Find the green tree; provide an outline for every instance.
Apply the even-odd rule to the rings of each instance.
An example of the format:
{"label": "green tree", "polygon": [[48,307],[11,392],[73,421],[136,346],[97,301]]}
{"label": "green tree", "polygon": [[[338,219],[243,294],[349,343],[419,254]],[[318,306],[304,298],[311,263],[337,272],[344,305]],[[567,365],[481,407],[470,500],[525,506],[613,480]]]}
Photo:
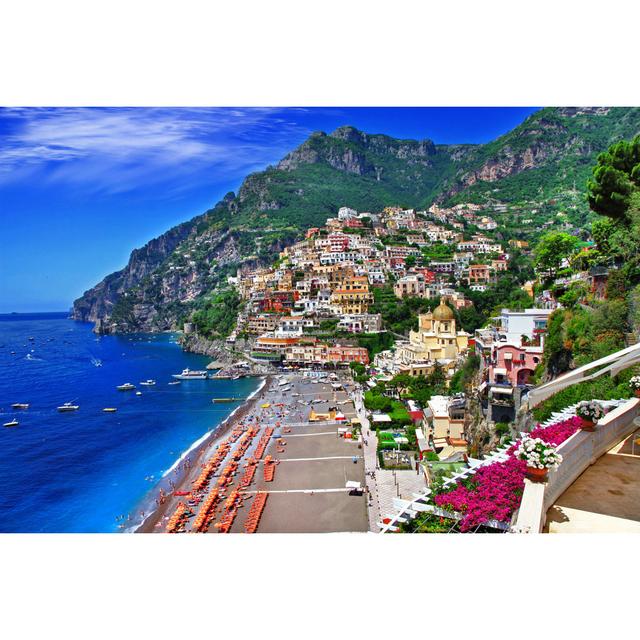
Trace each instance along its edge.
{"label": "green tree", "polygon": [[562,232],[551,232],[543,236],[539,241],[534,251],[535,261],[535,265],[539,270],[547,272],[552,279],[554,277],[564,258],[570,258],[575,251],[579,242],[577,238],[566,233]]}
{"label": "green tree", "polygon": [[640,190],[640,136],[636,136],[631,142],[621,141],[613,145],[605,152],[598,156],[597,163],[593,170],[593,178],[588,181],[588,199],[591,210],[616,220],[624,221],[627,217],[632,195]]}

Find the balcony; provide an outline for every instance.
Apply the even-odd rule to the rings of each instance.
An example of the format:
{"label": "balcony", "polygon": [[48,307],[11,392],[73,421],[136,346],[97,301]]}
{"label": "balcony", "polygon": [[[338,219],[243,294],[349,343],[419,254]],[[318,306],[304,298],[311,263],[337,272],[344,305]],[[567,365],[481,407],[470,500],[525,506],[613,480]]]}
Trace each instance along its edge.
{"label": "balcony", "polygon": [[640,533],[640,419],[635,419],[636,429],[632,434],[610,449],[591,466],[561,495],[547,512],[546,523],[544,531],[550,533],[607,533],[611,532]]}
{"label": "balcony", "polygon": [[514,530],[523,533],[633,532],[640,532],[640,442],[640,421],[637,417],[640,410],[640,399],[631,399],[609,413],[601,420],[593,433],[578,431],[557,448],[563,459],[558,471],[550,472],[548,483],[538,484],[525,479],[525,487]]}

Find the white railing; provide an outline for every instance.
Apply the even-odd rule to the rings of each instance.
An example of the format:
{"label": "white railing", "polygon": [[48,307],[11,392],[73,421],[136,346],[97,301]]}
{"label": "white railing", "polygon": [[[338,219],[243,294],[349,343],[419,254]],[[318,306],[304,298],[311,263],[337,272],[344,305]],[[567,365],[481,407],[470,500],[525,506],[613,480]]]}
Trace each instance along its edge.
{"label": "white railing", "polygon": [[595,463],[597,459],[632,432],[636,428],[633,422],[640,411],[640,399],[633,398],[608,413],[598,424],[594,432],[578,431],[558,447],[558,451],[564,458],[557,471],[549,473],[548,483],[534,483],[526,480],[520,508],[512,531],[520,533],[540,533],[544,527],[547,511],[557,500],[589,466]]}
{"label": "white railing", "polygon": [[613,377],[623,370],[640,363],[640,343],[631,346],[563,374],[547,383],[534,388],[530,391],[527,397],[528,408],[530,409],[556,393],[568,387],[581,382],[591,380],[608,373]]}

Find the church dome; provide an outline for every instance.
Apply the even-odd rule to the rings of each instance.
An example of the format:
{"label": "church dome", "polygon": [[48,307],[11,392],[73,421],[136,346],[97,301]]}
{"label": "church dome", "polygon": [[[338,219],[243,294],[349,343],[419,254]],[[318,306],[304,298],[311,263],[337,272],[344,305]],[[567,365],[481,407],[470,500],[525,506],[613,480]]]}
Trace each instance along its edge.
{"label": "church dome", "polygon": [[454,314],[451,308],[442,301],[435,309],[433,313],[433,319],[440,321],[450,321],[454,319]]}

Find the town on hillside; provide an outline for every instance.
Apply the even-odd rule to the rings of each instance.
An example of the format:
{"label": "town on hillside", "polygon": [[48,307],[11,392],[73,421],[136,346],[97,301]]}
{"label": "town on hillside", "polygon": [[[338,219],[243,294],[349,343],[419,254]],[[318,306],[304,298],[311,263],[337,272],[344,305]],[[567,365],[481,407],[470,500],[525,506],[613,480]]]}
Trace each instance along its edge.
{"label": "town on hillside", "polygon": [[[528,392],[540,381],[548,319],[577,284],[600,301],[606,297],[608,268],[573,269],[567,277],[567,267],[585,262],[584,256],[595,244],[576,240],[570,249],[580,257],[559,254],[545,263],[535,258],[527,240],[502,240],[497,223],[482,206],[469,203],[446,208],[435,205],[423,211],[390,206],[379,212],[360,212],[344,206],[321,227],[309,228],[302,239],[283,249],[272,266],[242,266],[226,283],[239,299],[235,326],[226,339],[227,349],[243,361],[219,371],[218,377],[275,372],[322,376],[342,370],[356,384],[355,408],[361,402],[362,416],[352,416],[353,437],[360,437],[375,453],[369,473],[393,474],[393,482],[377,480],[377,526],[398,529],[392,518],[394,500],[413,500],[416,491],[458,479],[457,474],[512,442],[523,427]],[[340,406],[327,406],[322,413],[313,401],[303,417],[310,422],[345,420]],[[198,333],[198,322],[185,323],[186,334]],[[492,310],[481,298],[496,290]],[[548,289],[535,280],[542,273]],[[557,273],[547,273],[554,260]],[[368,438],[359,435],[366,423]],[[427,520],[427,529],[438,526]]]}
{"label": "town on hillside", "polygon": [[[424,406],[412,410],[413,416],[438,413],[438,420],[425,423],[423,442],[432,451],[448,450],[468,453],[468,433],[460,374],[466,367],[475,366],[484,414],[492,422],[511,423],[519,407],[521,396],[541,359],[546,321],[554,307],[553,299],[539,304],[531,297],[530,308],[514,311],[504,308],[491,327],[469,332],[461,326],[460,311],[474,307],[465,292],[483,292],[508,270],[511,250],[528,251],[527,243],[519,240],[505,246],[491,236],[498,226],[491,217],[479,215],[480,205],[464,204],[446,210],[435,205],[425,211],[388,207],[377,213],[359,212],[345,206],[321,228],[309,228],[304,239],[282,250],[275,266],[241,270],[227,282],[236,288],[244,303],[227,342],[231,348],[242,337],[250,360],[294,369],[302,367],[351,367],[367,378],[370,397],[391,381],[411,377],[410,385],[437,391],[429,399],[418,393]],[[408,300],[422,303],[410,317],[408,337],[393,331],[381,306],[395,308]],[[529,283],[522,283],[523,297],[533,293]],[[436,385],[426,384],[436,376]]]}

